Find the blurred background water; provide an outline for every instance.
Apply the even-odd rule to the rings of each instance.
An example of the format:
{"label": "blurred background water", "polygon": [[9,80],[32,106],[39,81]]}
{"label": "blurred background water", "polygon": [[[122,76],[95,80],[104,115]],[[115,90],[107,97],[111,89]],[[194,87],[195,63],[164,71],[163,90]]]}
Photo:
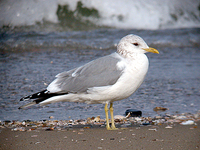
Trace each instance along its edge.
{"label": "blurred background water", "polygon": [[21,0],[17,1],[13,0],[1,0],[0,5],[0,87],[0,120],[25,120],[29,119],[34,120],[48,119],[49,116],[53,116],[57,119],[63,120],[71,118],[76,119],[84,118],[100,115],[104,119],[104,105],[90,105],[79,103],[72,103],[68,102],[51,104],[43,107],[37,106],[23,110],[18,110],[18,107],[26,103],[18,101],[21,97],[45,89],[57,73],[77,67],[99,57],[104,56],[116,51],[116,45],[122,37],[130,33],[139,35],[146,41],[149,46],[156,48],[160,51],[160,55],[152,54],[147,54],[150,61],[150,65],[148,73],[144,82],[138,90],[129,98],[114,103],[114,115],[123,115],[126,109],[134,108],[142,111],[144,116],[153,116],[158,115],[152,109],[158,106],[165,107],[169,109],[166,113],[172,114],[181,113],[196,113],[200,108],[200,19],[200,0],[176,0],[172,1],[166,0],[139,1],[131,0],[120,1],[116,0],[94,1],[82,0],[78,1],[62,0],[44,0],[40,1],[34,0]]}

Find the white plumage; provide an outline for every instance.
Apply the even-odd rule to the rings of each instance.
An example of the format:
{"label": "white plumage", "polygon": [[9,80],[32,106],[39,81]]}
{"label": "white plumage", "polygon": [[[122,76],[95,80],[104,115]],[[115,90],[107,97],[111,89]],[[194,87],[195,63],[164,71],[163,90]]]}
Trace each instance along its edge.
{"label": "white plumage", "polygon": [[[48,104],[62,101],[79,102],[84,102],[89,104],[98,103],[104,103],[107,123],[107,129],[116,129],[114,124],[113,111],[113,101],[121,100],[128,97],[135,92],[142,83],[148,70],[149,63],[147,57],[144,53],[148,52],[159,53],[156,49],[148,47],[148,45],[138,36],[130,34],[121,39],[117,47],[117,52],[101,58],[92,61],[80,67],[61,73],[57,75],[55,80],[48,86],[46,90],[23,98],[20,100],[35,99],[34,101],[19,108],[23,108],[35,104],[45,105]],[[110,107],[111,119],[112,123],[111,127],[109,126],[108,111],[107,105],[110,103]]]}

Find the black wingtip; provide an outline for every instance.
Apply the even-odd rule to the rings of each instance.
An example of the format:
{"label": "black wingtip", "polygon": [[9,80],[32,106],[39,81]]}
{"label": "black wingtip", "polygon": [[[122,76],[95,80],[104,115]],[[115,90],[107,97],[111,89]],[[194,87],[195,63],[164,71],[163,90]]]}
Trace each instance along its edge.
{"label": "black wingtip", "polygon": [[21,98],[20,101],[24,101],[24,98]]}
{"label": "black wingtip", "polygon": [[29,106],[30,106],[41,103],[43,101],[51,97],[60,95],[69,94],[67,93],[51,93],[47,90],[43,90],[43,91],[27,96],[24,97],[19,100],[22,101],[26,101],[31,99],[35,99],[35,100],[25,105],[18,108],[19,109],[23,109]]}
{"label": "black wingtip", "polygon": [[25,101],[31,99],[31,95],[29,96],[23,97],[19,100],[21,101]]}
{"label": "black wingtip", "polygon": [[35,93],[31,95],[26,96],[21,98],[20,101],[25,101],[30,99],[34,99],[46,96],[46,94],[47,96],[49,91],[47,90],[43,90],[43,91],[36,93]]}

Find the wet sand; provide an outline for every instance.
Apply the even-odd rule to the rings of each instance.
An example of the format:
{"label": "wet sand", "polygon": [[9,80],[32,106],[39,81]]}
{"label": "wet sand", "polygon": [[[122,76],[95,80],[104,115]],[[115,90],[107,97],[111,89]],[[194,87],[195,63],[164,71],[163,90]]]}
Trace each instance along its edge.
{"label": "wet sand", "polygon": [[13,131],[9,128],[1,128],[0,139],[0,149],[5,150],[7,149],[12,150],[27,150],[44,149],[42,150],[53,149],[57,150],[66,149],[70,150],[73,149],[104,149],[135,149],[133,150],[141,149],[145,149],[149,150],[156,149],[156,150],[161,149],[167,150],[171,149],[182,150],[192,150],[200,148],[200,122],[198,122],[194,125],[185,125],[175,124],[170,128],[166,128],[167,124],[152,126],[130,127],[113,131],[109,131],[104,128],[71,128],[59,130],[48,131],[43,129],[39,129],[31,131],[26,131],[22,132],[18,131]]}

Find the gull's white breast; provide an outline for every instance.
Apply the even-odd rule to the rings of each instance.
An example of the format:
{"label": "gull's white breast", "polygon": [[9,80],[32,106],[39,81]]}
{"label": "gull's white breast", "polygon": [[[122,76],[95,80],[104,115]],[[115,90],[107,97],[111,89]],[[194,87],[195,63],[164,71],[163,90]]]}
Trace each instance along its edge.
{"label": "gull's white breast", "polygon": [[123,73],[116,83],[113,85],[98,87],[94,87],[88,90],[88,94],[82,94],[78,95],[79,99],[84,101],[88,103],[102,103],[115,101],[123,99],[128,97],[135,92],[142,83],[143,82],[147,72],[149,64],[147,56],[144,54],[137,54],[132,58],[130,58],[122,59],[117,65],[120,69],[124,68],[124,72]]}

